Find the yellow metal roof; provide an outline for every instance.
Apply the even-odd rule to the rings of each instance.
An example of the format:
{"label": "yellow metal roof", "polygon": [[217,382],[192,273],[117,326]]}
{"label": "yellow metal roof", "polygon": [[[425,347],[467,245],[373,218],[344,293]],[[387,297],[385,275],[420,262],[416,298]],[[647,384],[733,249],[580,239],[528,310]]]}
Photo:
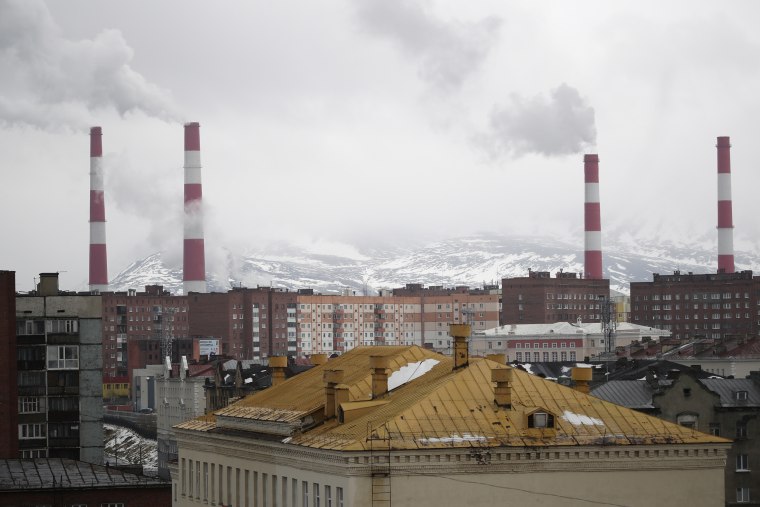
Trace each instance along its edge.
{"label": "yellow metal roof", "polygon": [[[325,369],[341,369],[345,371],[343,381],[349,388],[351,402],[371,400],[370,354],[388,356],[390,370],[395,371],[406,364],[431,358],[440,361],[429,372],[397,388],[382,397],[388,403],[369,410],[347,423],[339,423],[334,417],[291,438],[289,443],[311,447],[344,450],[359,450],[373,448],[418,448],[611,444],[623,445],[665,443],[724,443],[728,441],[622,407],[516,369],[511,384],[511,408],[499,407],[494,402],[494,385],[491,381],[491,368],[507,367],[485,359],[471,359],[469,366],[453,371],[453,359],[418,347],[365,347],[356,349],[288,380],[282,384],[252,395],[216,413],[220,415],[265,421],[292,422],[325,406],[325,392],[322,374]],[[538,410],[555,415],[555,429],[527,428],[527,415]],[[212,418],[206,417],[202,424],[196,419],[176,426],[181,429],[208,431],[213,429]]]}

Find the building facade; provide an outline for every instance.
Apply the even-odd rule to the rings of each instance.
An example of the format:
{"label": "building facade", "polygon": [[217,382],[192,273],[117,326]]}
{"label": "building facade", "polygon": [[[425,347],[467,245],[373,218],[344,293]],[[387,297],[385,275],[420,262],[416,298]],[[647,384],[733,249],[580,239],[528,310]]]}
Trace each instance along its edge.
{"label": "building facade", "polygon": [[552,278],[549,272],[530,271],[528,277],[504,278],[502,282],[502,324],[542,324],[562,321],[575,323],[579,318],[584,322],[600,322],[603,304],[610,297],[609,280],[580,278],[576,273],[559,272]]}
{"label": "building facade", "polygon": [[635,341],[651,340],[669,336],[668,332],[659,329],[635,325],[628,323],[619,323],[612,336],[608,336],[600,323],[574,323],[558,322],[553,324],[534,324],[506,325],[473,334],[470,344],[470,352],[477,355],[498,354],[505,354],[508,361],[531,362],[549,362],[580,361],[586,358],[598,358],[610,350],[628,345]]}
{"label": "building facade", "polygon": [[760,329],[760,310],[758,294],[760,290],[760,277],[754,277],[752,271],[706,274],[681,273],[677,271],[670,275],[653,274],[653,282],[631,282],[631,323],[654,327],[670,331],[675,338],[706,338],[719,339],[739,336],[744,337],[757,336]]}
{"label": "building facade", "polygon": [[4,387],[0,392],[0,410],[6,415],[0,419],[0,459],[14,459],[18,457],[18,414],[19,410],[17,382],[17,369],[20,362],[17,358],[16,315],[15,272],[0,270],[0,382]]}
{"label": "building facade", "polygon": [[716,506],[723,499],[723,465],[729,440],[702,433],[604,402],[574,390],[489,360],[467,358],[467,344],[456,337],[454,358],[413,346],[359,347],[271,388],[252,395],[224,409],[175,427],[179,448],[178,462],[172,466],[172,505],[289,505],[300,507],[319,505],[365,507],[380,505],[487,505],[504,503],[506,495],[510,504],[533,506],[553,504],[579,506],[591,503],[635,506],[668,505]]}
{"label": "building facade", "polygon": [[117,292],[103,293],[103,378],[106,383],[120,383],[112,379],[131,379],[133,370],[145,367],[150,364],[161,364],[165,353],[161,344],[171,343],[173,360],[178,362],[180,356],[190,354],[192,350],[192,344],[189,339],[188,305],[186,296],[173,296],[159,285],[148,285],[142,293],[131,289],[125,292]]}
{"label": "building facade", "polygon": [[16,333],[18,368],[18,421],[19,453],[21,458],[65,458],[95,463],[103,463],[102,349],[101,296],[88,293],[72,293],[58,291],[58,273],[42,273],[38,289],[33,293],[16,295]]}

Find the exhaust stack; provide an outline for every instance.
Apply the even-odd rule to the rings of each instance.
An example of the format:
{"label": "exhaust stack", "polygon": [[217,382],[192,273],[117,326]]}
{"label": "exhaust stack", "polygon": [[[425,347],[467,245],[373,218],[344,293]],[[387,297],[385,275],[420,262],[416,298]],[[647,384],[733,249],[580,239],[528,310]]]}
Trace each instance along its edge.
{"label": "exhaust stack", "polygon": [[199,123],[189,123],[184,125],[184,143],[185,147],[184,164],[185,177],[184,190],[184,237],[183,260],[183,289],[185,296],[190,292],[206,293],[207,289],[205,274],[205,253],[203,227],[202,198],[200,148]]}
{"label": "exhaust stack", "polygon": [[584,263],[585,279],[603,279],[602,268],[601,229],[599,183],[598,154],[585,154],[584,159],[585,185],[585,208],[584,212],[585,230],[585,244]]}
{"label": "exhaust stack", "polygon": [[102,127],[91,127],[90,132],[90,235],[89,258],[89,290],[102,292],[108,290],[105,214],[102,156]]}
{"label": "exhaust stack", "polygon": [[730,137],[717,137],[718,200],[718,272],[735,273],[733,241],[732,202],[730,156]]}

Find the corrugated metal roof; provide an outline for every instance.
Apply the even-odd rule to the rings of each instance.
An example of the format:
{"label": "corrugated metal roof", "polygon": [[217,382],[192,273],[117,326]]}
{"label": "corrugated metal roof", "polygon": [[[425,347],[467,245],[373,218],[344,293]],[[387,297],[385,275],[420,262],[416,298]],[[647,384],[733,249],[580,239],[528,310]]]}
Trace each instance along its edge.
{"label": "corrugated metal roof", "polygon": [[113,468],[67,459],[46,458],[48,459],[28,459],[24,460],[12,459],[0,460],[0,490],[32,489],[97,488],[111,488],[145,486],[169,486],[166,482],[156,478],[152,478],[129,473]]}
{"label": "corrugated metal roof", "polygon": [[[230,416],[239,412],[244,418],[259,410],[310,413],[324,406],[325,396],[322,372],[326,369],[344,369],[344,384],[349,385],[350,401],[370,400],[369,355],[386,355],[394,371],[405,364],[431,357],[441,361],[426,374],[386,394],[383,399],[390,401],[343,425],[334,418],[289,439],[290,443],[303,446],[344,450],[361,450],[373,447],[424,448],[463,446],[527,446],[665,443],[725,443],[724,439],[705,434],[593,397],[515,369],[511,386],[512,408],[495,406],[491,369],[505,366],[483,359],[471,359],[469,366],[453,371],[451,359],[417,347],[368,347],[356,349],[268,390],[252,395],[217,413]],[[527,414],[539,409],[555,414],[555,430],[527,428]],[[180,429],[195,429],[184,423]]]}
{"label": "corrugated metal roof", "polygon": [[[719,395],[722,407],[760,407],[760,387],[752,379],[701,379],[700,381],[709,389]],[[738,399],[736,393],[740,391],[747,391],[747,400]]]}
{"label": "corrugated metal roof", "polygon": [[592,390],[591,394],[594,396],[616,404],[635,409],[641,409],[654,408],[652,397],[653,390],[646,380],[614,380],[602,384]]}

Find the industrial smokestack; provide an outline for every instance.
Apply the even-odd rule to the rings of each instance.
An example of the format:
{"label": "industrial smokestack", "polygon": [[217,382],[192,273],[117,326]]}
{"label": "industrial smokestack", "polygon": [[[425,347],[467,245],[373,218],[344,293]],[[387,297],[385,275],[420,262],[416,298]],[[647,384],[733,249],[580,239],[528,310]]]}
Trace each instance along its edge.
{"label": "industrial smokestack", "polygon": [[718,198],[718,272],[734,273],[735,269],[734,262],[731,181],[730,154],[730,137],[717,137]]}
{"label": "industrial smokestack", "polygon": [[585,242],[584,265],[585,277],[589,279],[603,279],[602,268],[601,229],[599,187],[599,159],[597,154],[585,154],[584,159],[585,185],[585,208],[584,212],[585,230]]}
{"label": "industrial smokestack", "polygon": [[108,285],[106,239],[104,192],[102,160],[102,132],[101,127],[91,127],[90,132],[90,236],[89,259],[89,286],[91,291],[108,291]]}
{"label": "industrial smokestack", "polygon": [[200,149],[199,123],[189,123],[184,126],[185,157],[184,162],[185,175],[184,194],[184,227],[183,284],[184,294],[191,292],[198,292],[205,293],[207,289],[205,275],[205,253],[203,229],[202,198]]}

